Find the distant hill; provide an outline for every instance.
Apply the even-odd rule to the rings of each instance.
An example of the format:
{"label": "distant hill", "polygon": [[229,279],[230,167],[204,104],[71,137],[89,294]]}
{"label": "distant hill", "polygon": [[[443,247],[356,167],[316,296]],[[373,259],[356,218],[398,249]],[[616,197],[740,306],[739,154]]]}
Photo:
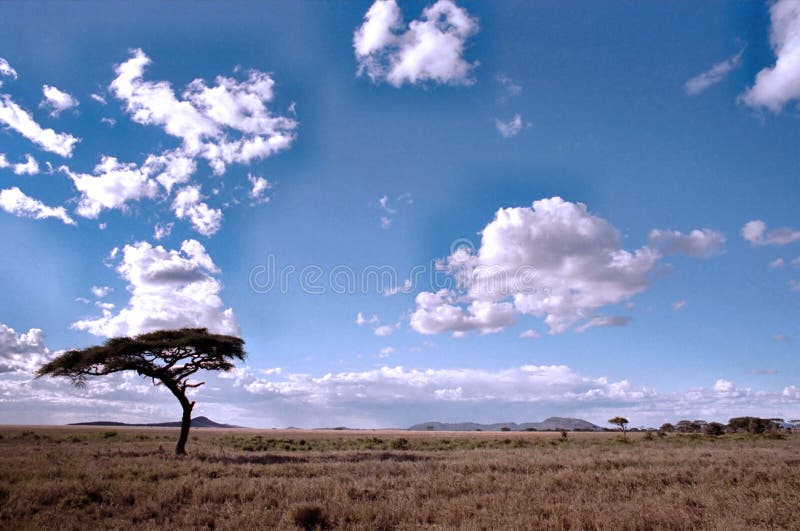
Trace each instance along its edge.
{"label": "distant hill", "polygon": [[[75,426],[98,426],[121,427],[181,427],[181,421],[159,423],[137,424],[132,424],[109,421],[96,421],[90,422],[73,423],[68,425]],[[204,416],[199,416],[191,419],[191,427],[196,428],[240,428],[238,426],[227,424],[222,424],[215,422]]]}
{"label": "distant hill", "polygon": [[417,424],[407,429],[411,431],[474,431],[478,430],[485,431],[541,431],[556,430],[579,431],[604,431],[604,428],[581,419],[556,417],[551,417],[541,422],[532,422],[519,424],[511,423],[480,424],[476,423],[452,423],[430,422]]}

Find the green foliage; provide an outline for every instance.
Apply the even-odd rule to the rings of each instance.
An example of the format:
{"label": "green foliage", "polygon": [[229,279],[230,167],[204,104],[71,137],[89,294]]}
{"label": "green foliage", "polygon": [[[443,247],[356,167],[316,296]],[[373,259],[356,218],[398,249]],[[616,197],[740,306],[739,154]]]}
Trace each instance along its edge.
{"label": "green foliage", "polygon": [[728,425],[731,428],[738,431],[746,431],[752,434],[761,434],[767,431],[771,431],[775,428],[775,424],[770,420],[757,417],[736,417],[729,420]]}
{"label": "green foliage", "polygon": [[669,423],[665,423],[660,427],[659,432],[667,433],[671,433],[675,431],[675,427],[673,424]]}
{"label": "green foliage", "polygon": [[711,436],[715,437],[723,435],[725,432],[725,425],[715,422],[711,422],[706,425],[705,434]]}

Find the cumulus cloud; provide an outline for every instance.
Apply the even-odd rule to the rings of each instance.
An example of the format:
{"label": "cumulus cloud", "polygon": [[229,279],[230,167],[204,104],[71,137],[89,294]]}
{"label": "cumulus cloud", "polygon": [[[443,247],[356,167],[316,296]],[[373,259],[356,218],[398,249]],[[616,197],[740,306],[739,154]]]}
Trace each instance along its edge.
{"label": "cumulus cloud", "polygon": [[44,128],[37,123],[28,112],[13,101],[9,95],[0,93],[0,123],[4,124],[47,151],[66,157],[71,157],[75,145],[81,140],[67,133],[58,133],[49,128]]}
{"label": "cumulus cloud", "polygon": [[785,260],[782,258],[777,258],[769,263],[769,267],[772,269],[782,269],[785,265]]}
{"label": "cumulus cloud", "polygon": [[75,225],[75,221],[69,216],[63,207],[50,207],[44,204],[40,201],[26,195],[17,187],[14,187],[0,191],[0,207],[7,212],[18,217],[37,219],[55,218],[61,220],[64,224]]}
{"label": "cumulus cloud", "polygon": [[719,83],[732,71],[739,67],[744,50],[744,48],[737,53],[725,60],[714,64],[710,69],[697,75],[686,82],[684,86],[684,90],[687,94],[692,96],[700,94],[710,87]]}
{"label": "cumulus cloud", "polygon": [[649,245],[659,250],[666,255],[678,254],[698,258],[707,258],[722,253],[727,239],[720,231],[705,228],[703,229],[696,229],[685,235],[679,231],[653,229],[649,235]]}
{"label": "cumulus cloud", "polygon": [[768,245],[781,246],[800,241],[800,231],[787,227],[782,227],[768,231],[766,223],[761,220],[753,220],[746,223],[743,227],[741,233],[743,238],[754,246],[764,246]]}
{"label": "cumulus cloud", "polygon": [[112,292],[113,292],[113,288],[106,286],[91,286],[90,290],[94,296],[99,299],[105,298],[107,296]]}
{"label": "cumulus cloud", "polygon": [[527,339],[534,339],[540,337],[540,336],[539,332],[533,329],[527,329],[520,334],[520,338]]}
{"label": "cumulus cloud", "polygon": [[485,334],[499,331],[515,322],[515,317],[513,305],[507,302],[497,303],[490,301],[474,300],[465,308],[459,304],[455,292],[444,289],[435,293],[427,292],[422,292],[416,296],[416,309],[410,317],[410,326],[419,333],[426,335],[433,335],[448,332],[466,332],[474,330],[478,330]]}
{"label": "cumulus cloud", "polygon": [[597,326],[623,326],[631,320],[623,316],[610,317],[598,314],[600,308],[624,302],[651,286],[653,270],[666,251],[704,257],[719,251],[724,240],[721,234],[705,229],[685,236],[678,232],[657,231],[655,239],[665,250],[646,245],[631,252],[622,248],[619,232],[606,220],[590,213],[585,205],[554,197],[535,201],[531,207],[499,208],[494,219],[481,232],[481,246],[475,251],[466,247],[458,247],[437,265],[455,280],[459,291],[422,292],[417,296],[416,309],[411,315],[411,328],[421,333],[465,332],[469,330],[496,331],[511,324],[515,313],[542,318],[552,334],[562,333],[575,326],[577,331]]}
{"label": "cumulus cloud", "polygon": [[126,103],[126,109],[134,122],[162,127],[167,134],[181,139],[183,152],[190,157],[200,156],[208,160],[215,174],[223,174],[227,164],[235,163],[246,164],[269,156],[290,147],[296,136],[297,121],[288,117],[273,115],[266,105],[274,99],[274,81],[268,74],[254,70],[250,71],[246,80],[240,81],[226,76],[217,76],[215,86],[209,86],[200,78],[187,85],[179,99],[169,82],[163,81],[147,81],[143,79],[145,67],[152,61],[140,48],[132,51],[131,58],[115,67],[117,76],[108,87],[115,96]]}
{"label": "cumulus cloud", "polygon": [[365,15],[363,24],[354,32],[353,45],[358,65],[358,75],[366,74],[374,83],[384,81],[398,88],[406,83],[413,84],[428,82],[443,84],[470,84],[474,82],[472,72],[477,63],[470,63],[463,58],[467,40],[478,31],[478,21],[452,0],[439,0],[423,10],[420,19],[411,21],[406,28],[396,0],[376,0]]}
{"label": "cumulus cloud", "polygon": [[34,373],[37,368],[51,357],[51,351],[45,346],[43,330],[36,328],[31,329],[24,333],[17,334],[14,329],[0,322],[0,373],[7,373],[11,372],[29,374]]}
{"label": "cumulus cloud", "polygon": [[26,154],[25,158],[26,158],[25,162],[18,163],[12,165],[13,172],[18,175],[35,175],[39,173],[40,169],[37,161],[30,154]]}
{"label": "cumulus cloud", "polygon": [[671,304],[672,309],[675,311],[679,311],[683,309],[686,305],[687,301],[683,299],[675,301]]}
{"label": "cumulus cloud", "polygon": [[111,337],[134,335],[160,329],[188,327],[206,327],[217,333],[238,334],[238,324],[231,308],[223,309],[223,303],[219,295],[223,286],[215,276],[220,272],[203,246],[195,240],[185,240],[179,250],[167,250],[161,246],[154,246],[146,242],[139,242],[124,246],[116,270],[127,283],[126,289],[131,295],[128,305],[115,314],[110,309],[103,309],[102,316],[78,321],[72,324],[73,328],[86,331],[94,335]]}
{"label": "cumulus cloud", "polygon": [[505,138],[511,138],[519,134],[524,127],[528,127],[529,124],[524,124],[520,114],[515,114],[512,118],[507,121],[503,121],[499,119],[496,119],[496,127],[499,133]]}
{"label": "cumulus cloud", "polygon": [[57,87],[44,84],[42,88],[44,98],[40,104],[40,107],[49,110],[51,116],[56,117],[63,111],[79,106],[79,101],[69,94],[60,90]]}
{"label": "cumulus cloud", "polygon": [[795,0],[778,0],[770,6],[771,27],[770,32],[770,43],[777,60],[773,66],[764,68],[757,74],[754,85],[745,91],[740,97],[740,101],[751,107],[765,107],[771,111],[778,112],[789,102],[800,98],[800,4]]}
{"label": "cumulus cloud", "polygon": [[95,220],[104,209],[119,209],[126,210],[128,201],[137,201],[143,198],[152,198],[156,196],[158,188],[156,182],[149,177],[147,171],[138,167],[133,163],[121,163],[114,157],[104,156],[94,169],[94,174],[82,174],[73,172],[66,166],[61,166],[59,170],[68,175],[81,195],[76,212],[81,216]]}
{"label": "cumulus cloud", "polygon": [[199,185],[187,186],[178,191],[172,204],[172,208],[175,214],[178,219],[188,219],[197,232],[205,236],[212,236],[220,229],[222,221],[222,213],[220,209],[214,209],[209,207],[202,199]]}

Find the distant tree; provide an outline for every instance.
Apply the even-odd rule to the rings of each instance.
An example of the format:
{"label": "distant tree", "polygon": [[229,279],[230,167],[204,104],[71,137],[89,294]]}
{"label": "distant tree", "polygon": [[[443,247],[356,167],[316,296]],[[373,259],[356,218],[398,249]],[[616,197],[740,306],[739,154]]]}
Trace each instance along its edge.
{"label": "distant tree", "polygon": [[773,429],[775,425],[770,420],[757,417],[736,417],[729,420],[728,425],[730,428],[736,431],[746,431],[752,434],[760,434]]}
{"label": "distant tree", "polygon": [[629,423],[628,419],[618,416],[613,418],[608,421],[611,424],[617,425],[622,432],[624,438],[627,438],[627,426]]}
{"label": "distant tree", "polygon": [[186,379],[201,370],[218,371],[230,371],[234,366],[232,361],[245,359],[244,340],[234,336],[211,334],[204,328],[185,328],[176,330],[163,330],[131,337],[121,337],[109,339],[102,345],[81,349],[69,350],[43,366],[37,372],[37,378],[44,376],[69,377],[77,387],[85,387],[87,376],[100,376],[125,371],[133,371],[152,380],[155,385],[164,385],[178,400],[182,408],[181,428],[175,451],[179,455],[185,454],[185,447],[191,423],[191,413],[195,403],[186,396],[187,389],[200,387],[204,382],[189,383]]}
{"label": "distant tree", "polygon": [[725,432],[725,425],[715,422],[709,422],[705,427],[705,434],[711,436],[715,437],[723,435]]}
{"label": "distant tree", "polygon": [[671,433],[675,431],[675,427],[673,424],[669,423],[665,423],[660,427],[659,431],[663,433]]}

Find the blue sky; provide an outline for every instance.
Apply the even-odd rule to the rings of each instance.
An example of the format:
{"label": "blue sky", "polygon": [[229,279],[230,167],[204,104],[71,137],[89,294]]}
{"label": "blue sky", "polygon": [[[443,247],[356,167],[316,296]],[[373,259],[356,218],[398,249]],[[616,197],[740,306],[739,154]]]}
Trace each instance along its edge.
{"label": "blue sky", "polygon": [[[177,414],[171,397],[129,376],[113,377],[77,391],[63,382],[31,380],[31,369],[58,351],[167,326],[205,326],[246,339],[249,361],[226,379],[211,375],[198,394],[197,413],[252,426],[399,426],[428,420],[529,421],[560,413],[599,422],[621,413],[640,425],[694,418],[721,420],[741,414],[800,418],[797,307],[800,287],[800,221],[797,216],[797,104],[800,99],[800,9],[796,2],[672,4],[525,2],[378,2],[137,3],[2,3],[0,16],[15,23],[0,35],[0,220],[4,249],[0,256],[0,422],[173,419]],[[286,289],[264,287],[265,278],[291,272]],[[359,282],[374,267],[388,275],[380,285]],[[355,289],[337,289],[336,280],[356,279]],[[421,274],[404,287],[415,267]]]}

